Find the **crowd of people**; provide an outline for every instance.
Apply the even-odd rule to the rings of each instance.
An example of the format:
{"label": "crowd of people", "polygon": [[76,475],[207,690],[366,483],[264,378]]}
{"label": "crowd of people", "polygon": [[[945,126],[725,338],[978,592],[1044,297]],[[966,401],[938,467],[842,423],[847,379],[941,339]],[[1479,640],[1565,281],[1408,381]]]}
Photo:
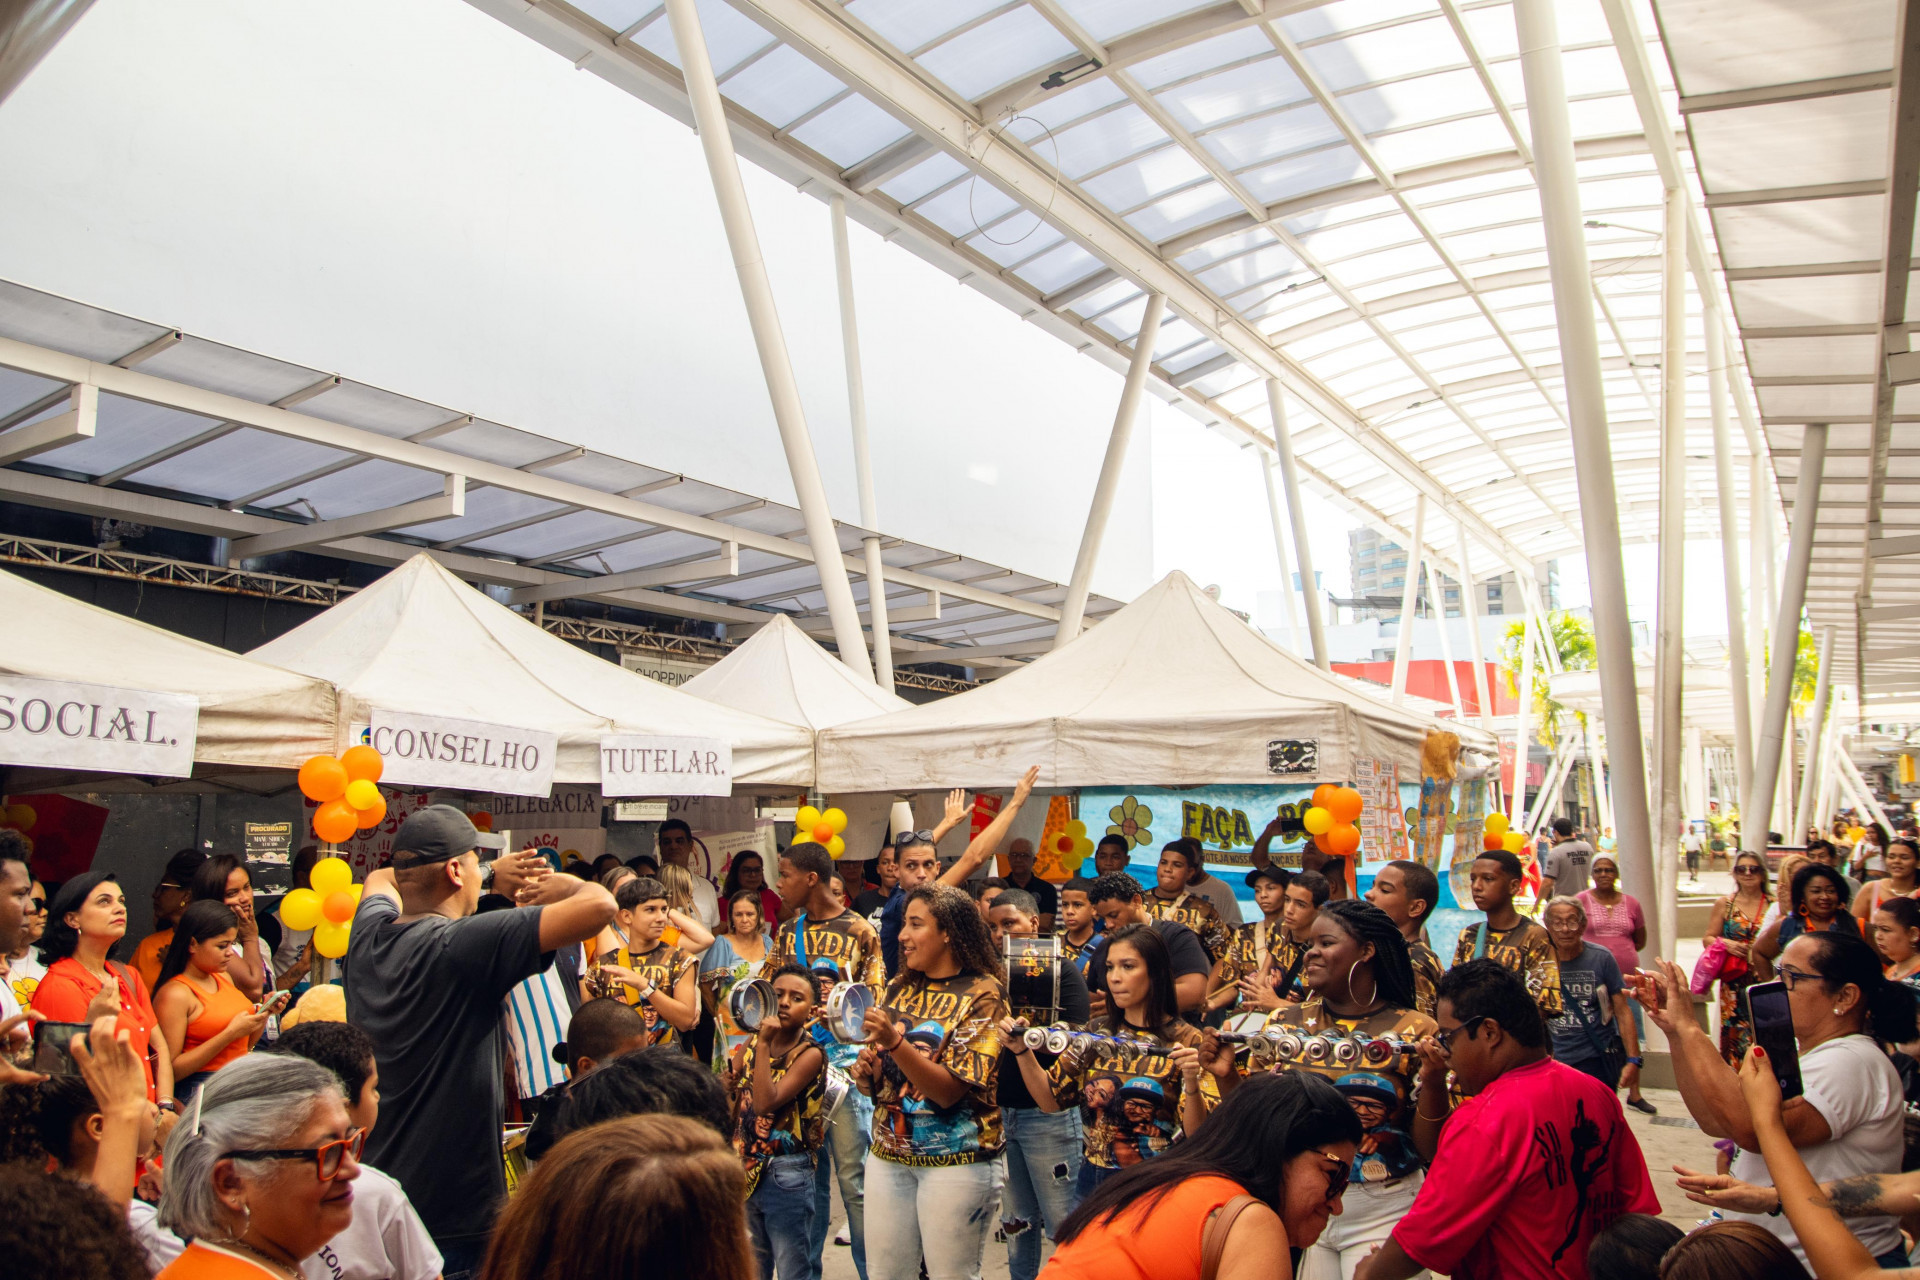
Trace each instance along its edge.
{"label": "crowd of people", "polygon": [[[818,1280],[840,1205],[851,1263],[862,1280],[972,1279],[1001,1240],[1013,1279],[1304,1275],[1310,1280],[1464,1277],[1847,1277],[1908,1266],[1903,1220],[1920,1213],[1920,1172],[1904,1174],[1908,1099],[1920,1099],[1920,843],[1872,832],[1843,850],[1821,836],[1780,864],[1743,852],[1706,928],[1721,994],[1717,1039],[1693,1009],[1700,982],[1666,959],[1641,967],[1648,926],[1610,854],[1559,821],[1536,858],[1485,851],[1465,877],[1479,919],[1449,938],[1430,935],[1443,895],[1434,869],[1414,860],[1378,865],[1364,887],[1344,861],[1309,851],[1292,866],[1270,856],[1278,822],[1261,835],[1244,882],[1257,919],[1187,838],[1166,843],[1146,876],[1124,837],[1105,837],[1079,876],[1040,880],[1031,843],[1007,838],[1035,784],[1031,771],[956,860],[937,848],[974,810],[956,791],[934,829],[897,832],[870,862],[801,841],[771,857],[737,854],[719,886],[692,872],[693,832],[665,822],[654,855],[557,868],[437,804],[404,821],[388,865],[366,876],[341,975],[316,969],[309,939],[260,914],[244,861],[190,849],[172,857],[152,898],[154,932],[129,946],[129,905],[111,874],[78,874],[46,895],[19,832],[0,838],[0,1255],[18,1275],[184,1280],[595,1280],[661,1272],[728,1280]],[[1685,1110],[1724,1149],[1716,1170],[1680,1169],[1680,1188],[1712,1216],[1690,1233],[1666,1221],[1624,1107],[1653,1112],[1639,1085],[1648,1024],[1664,1039]],[[1789,1009],[1798,1086],[1785,1089],[1756,1035],[1745,992],[1777,979]]]}

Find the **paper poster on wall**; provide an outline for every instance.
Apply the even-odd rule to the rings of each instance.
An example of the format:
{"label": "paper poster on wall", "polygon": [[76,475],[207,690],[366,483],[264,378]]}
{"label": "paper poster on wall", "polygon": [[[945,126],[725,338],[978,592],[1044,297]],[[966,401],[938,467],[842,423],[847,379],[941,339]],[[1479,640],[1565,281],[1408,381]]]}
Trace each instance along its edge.
{"label": "paper poster on wall", "polygon": [[1360,820],[1362,866],[1407,859],[1408,845],[1405,812],[1402,806],[1397,765],[1392,761],[1358,757],[1354,762],[1355,773],[1354,786],[1362,795],[1363,808]]}
{"label": "paper poster on wall", "polygon": [[290,877],[294,832],[293,822],[245,822],[243,832],[243,852],[249,875],[256,891],[270,894],[284,891],[291,887]]}
{"label": "paper poster on wall", "polygon": [[1459,799],[1458,810],[1452,826],[1453,842],[1449,879],[1457,902],[1468,903],[1472,902],[1469,881],[1472,864],[1483,849],[1488,790],[1486,777],[1462,777],[1458,783]]}
{"label": "paper poster on wall", "polygon": [[508,841],[506,849],[516,851],[531,848],[544,854],[557,871],[582,859],[589,864],[605,852],[605,828],[515,826],[504,831]]}
{"label": "paper poster on wall", "polygon": [[749,830],[720,832],[700,831],[695,833],[697,839],[704,844],[711,857],[716,880],[723,882],[732,859],[741,852],[755,853],[761,858],[767,886],[772,888],[778,876],[776,861],[778,851],[774,825],[771,820],[759,821]]}
{"label": "paper poster on wall", "polygon": [[191,775],[197,728],[198,702],[194,697],[35,678],[0,674],[0,764],[73,769],[182,778]]}
{"label": "paper poster on wall", "polygon": [[1293,776],[1313,776],[1319,772],[1318,749],[1317,739],[1282,739],[1267,742],[1267,770],[1270,774]]}

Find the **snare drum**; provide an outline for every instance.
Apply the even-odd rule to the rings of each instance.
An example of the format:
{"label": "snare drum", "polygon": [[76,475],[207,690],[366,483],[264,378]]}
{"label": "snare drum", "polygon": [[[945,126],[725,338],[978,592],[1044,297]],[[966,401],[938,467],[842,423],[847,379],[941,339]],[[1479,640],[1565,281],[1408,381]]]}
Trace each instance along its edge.
{"label": "snare drum", "polygon": [[1008,1006],[1013,1009],[1043,1011],[1049,1014],[1056,1013],[1060,1005],[1062,967],[1067,962],[1057,937],[1009,936],[1004,939],[1004,955],[1008,976]]}
{"label": "snare drum", "polygon": [[866,1012],[876,1004],[872,990],[862,983],[843,982],[836,985],[829,991],[823,1023],[835,1039],[843,1043],[863,1043],[866,1038],[864,1026]]}
{"label": "snare drum", "polygon": [[737,982],[729,992],[727,999],[728,1011],[734,1023],[744,1031],[756,1032],[763,1020],[775,1011],[775,996],[771,983],[760,979]]}

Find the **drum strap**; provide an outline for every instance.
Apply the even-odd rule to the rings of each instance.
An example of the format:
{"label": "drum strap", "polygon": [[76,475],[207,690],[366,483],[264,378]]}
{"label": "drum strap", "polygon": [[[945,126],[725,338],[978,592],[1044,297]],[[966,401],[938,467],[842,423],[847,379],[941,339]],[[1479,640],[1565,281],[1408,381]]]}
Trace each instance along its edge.
{"label": "drum strap", "polygon": [[1254,935],[1255,953],[1254,958],[1257,969],[1265,964],[1269,954],[1269,945],[1267,935],[1267,922],[1263,919],[1255,922]]}
{"label": "drum strap", "polygon": [[797,964],[810,970],[811,966],[807,954],[805,934],[807,923],[807,914],[803,911],[797,915],[795,922],[794,947],[794,957]]}

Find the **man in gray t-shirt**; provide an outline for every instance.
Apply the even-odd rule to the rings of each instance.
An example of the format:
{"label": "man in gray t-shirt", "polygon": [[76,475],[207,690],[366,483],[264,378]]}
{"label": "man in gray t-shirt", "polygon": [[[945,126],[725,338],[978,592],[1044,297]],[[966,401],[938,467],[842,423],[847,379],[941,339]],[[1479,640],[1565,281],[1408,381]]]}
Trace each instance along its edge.
{"label": "man in gray t-shirt", "polygon": [[1553,838],[1551,847],[1540,860],[1539,867],[1541,878],[1540,901],[1544,902],[1554,896],[1570,896],[1589,888],[1590,865],[1594,855],[1592,847],[1583,840],[1576,837],[1572,820],[1558,817],[1553,823]]}

